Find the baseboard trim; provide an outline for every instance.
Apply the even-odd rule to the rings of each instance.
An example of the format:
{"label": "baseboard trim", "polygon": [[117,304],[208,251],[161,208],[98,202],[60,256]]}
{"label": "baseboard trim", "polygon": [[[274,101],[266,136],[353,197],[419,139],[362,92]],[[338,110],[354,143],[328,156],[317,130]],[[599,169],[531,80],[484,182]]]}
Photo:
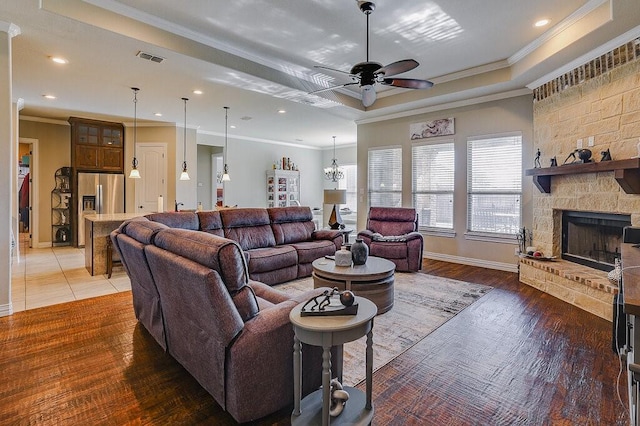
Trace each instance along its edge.
{"label": "baseboard trim", "polygon": [[507,263],[490,261],[479,259],[456,256],[432,252],[425,252],[423,256],[426,259],[430,259],[473,266],[499,270],[509,272],[518,273],[518,263],[511,264]]}
{"label": "baseboard trim", "polygon": [[13,310],[12,305],[11,303],[7,304],[0,305],[0,317],[8,316],[13,314]]}

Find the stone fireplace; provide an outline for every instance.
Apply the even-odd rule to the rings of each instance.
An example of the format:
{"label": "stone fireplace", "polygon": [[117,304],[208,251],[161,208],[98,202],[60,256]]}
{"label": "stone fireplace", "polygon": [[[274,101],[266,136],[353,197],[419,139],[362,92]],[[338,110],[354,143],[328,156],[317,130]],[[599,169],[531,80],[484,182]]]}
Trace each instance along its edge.
{"label": "stone fireplace", "polygon": [[624,215],[607,213],[564,210],[561,212],[562,218],[562,244],[561,257],[565,260],[608,272],[614,268],[616,258],[620,259],[620,253],[624,226],[631,226],[630,215]]}
{"label": "stone fireplace", "polygon": [[[617,286],[609,282],[606,271],[595,268],[593,264],[585,265],[563,259],[563,211],[577,212],[587,216],[594,214],[621,218],[628,224],[640,227],[640,194],[623,190],[620,183],[620,171],[611,170],[582,173],[553,174],[544,181],[549,184],[547,192],[534,189],[533,200],[533,245],[547,256],[556,256],[556,261],[542,261],[526,258],[520,259],[520,280],[525,283],[608,320],[612,319],[612,297],[618,290]],[[542,98],[537,97],[534,106],[534,152],[540,149],[543,168],[548,167],[550,158],[558,159],[558,170],[563,167],[561,161],[576,148],[578,140],[586,142],[593,135],[594,146],[589,147],[596,162],[600,162],[600,152],[609,149],[614,161],[637,157],[640,138],[640,59],[635,59],[607,72]],[[596,247],[594,251],[615,253],[616,238],[607,235],[602,243],[607,247]],[[606,259],[601,263],[610,263],[610,254],[603,255]],[[580,250],[571,246],[571,250]]]}

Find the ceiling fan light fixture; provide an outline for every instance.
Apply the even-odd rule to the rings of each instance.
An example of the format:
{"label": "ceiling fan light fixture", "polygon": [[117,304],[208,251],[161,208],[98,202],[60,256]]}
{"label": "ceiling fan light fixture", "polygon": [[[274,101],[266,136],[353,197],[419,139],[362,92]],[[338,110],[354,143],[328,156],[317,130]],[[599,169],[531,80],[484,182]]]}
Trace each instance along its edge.
{"label": "ceiling fan light fixture", "polygon": [[362,102],[363,106],[368,107],[372,105],[376,101],[377,95],[373,85],[363,85],[362,88]]}

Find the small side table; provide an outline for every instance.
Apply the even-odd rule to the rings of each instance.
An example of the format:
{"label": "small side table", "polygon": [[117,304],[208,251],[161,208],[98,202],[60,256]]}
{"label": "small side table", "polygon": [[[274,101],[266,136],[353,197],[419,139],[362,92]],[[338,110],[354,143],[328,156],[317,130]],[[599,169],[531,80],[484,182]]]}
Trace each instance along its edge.
{"label": "small side table", "polygon": [[[353,231],[354,233],[354,229],[345,227],[345,228],[340,229],[336,229],[336,230],[341,232],[343,237],[343,244],[348,245],[350,244],[350,239],[349,241],[350,235]],[[322,229],[326,230],[334,230],[334,229],[327,227]]]}
{"label": "small side table", "polygon": [[[294,410],[291,417],[291,425],[319,425],[326,426],[330,424],[329,408],[330,403],[331,357],[330,350],[332,346],[339,346],[335,362],[338,379],[342,383],[342,345],[366,335],[366,394],[357,388],[345,387],[349,395],[344,411],[338,416],[330,419],[332,424],[367,425],[373,420],[374,408],[372,403],[373,343],[373,321],[377,313],[376,305],[367,299],[355,296],[359,306],[357,315],[317,317],[309,316],[303,317],[299,314],[304,303],[295,307],[290,313],[290,319],[294,329]],[[322,380],[322,388],[310,394],[301,401],[302,383],[302,368],[301,343],[323,347]]]}

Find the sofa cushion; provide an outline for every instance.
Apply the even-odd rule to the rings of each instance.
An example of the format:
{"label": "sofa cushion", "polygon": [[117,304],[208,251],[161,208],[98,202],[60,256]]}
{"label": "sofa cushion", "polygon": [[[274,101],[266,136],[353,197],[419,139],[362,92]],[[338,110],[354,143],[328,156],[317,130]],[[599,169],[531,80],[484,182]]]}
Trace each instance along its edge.
{"label": "sofa cushion", "polygon": [[371,207],[369,213],[367,224],[367,228],[373,232],[385,235],[390,235],[397,236],[409,233],[416,230],[417,216],[415,209],[411,208],[399,208],[377,207]]}
{"label": "sofa cushion", "polygon": [[219,273],[231,295],[233,295],[248,283],[248,276],[244,259],[241,249],[234,241],[203,232],[180,229],[173,229],[169,228],[158,233],[155,240],[155,245],[159,247],[213,269]]}
{"label": "sofa cushion", "polygon": [[406,259],[408,254],[407,253],[407,246],[406,242],[379,242],[373,241],[370,246],[370,255],[373,256],[380,257],[388,259]]}
{"label": "sofa cushion", "polygon": [[232,294],[232,299],[238,311],[244,322],[246,322],[258,314],[260,308],[255,294],[251,286],[245,285],[234,294]]}
{"label": "sofa cushion", "polygon": [[298,263],[301,264],[310,263],[317,259],[327,255],[334,255],[336,251],[336,247],[332,241],[326,240],[314,240],[316,241],[303,242],[291,244],[297,252],[298,256]]}
{"label": "sofa cushion", "polygon": [[313,222],[313,216],[309,207],[301,207],[294,206],[290,207],[267,208],[271,222],[276,244],[280,245],[311,240],[313,231],[315,230],[315,225]]}
{"label": "sofa cushion", "polygon": [[237,242],[243,250],[249,250],[258,248],[271,247],[275,246],[276,244],[273,232],[271,228],[269,216],[266,209],[256,208],[244,208],[242,209],[228,209],[220,211],[221,218],[225,237]]}
{"label": "sofa cushion", "polygon": [[162,223],[172,228],[177,228],[193,230],[199,230],[199,220],[197,214],[194,212],[164,212],[162,213],[153,213],[144,216],[149,219],[149,220]]}
{"label": "sofa cushion", "polygon": [[224,232],[222,228],[222,223],[219,211],[205,211],[201,212],[197,212],[197,214],[199,221],[200,230],[206,232],[223,237],[224,236]]}
{"label": "sofa cushion", "polygon": [[276,270],[297,265],[298,259],[297,252],[294,247],[287,245],[282,246],[268,247],[255,249],[250,251],[250,259],[248,267],[250,274],[258,273]]}
{"label": "sofa cushion", "polygon": [[125,222],[120,228],[122,233],[145,245],[153,243],[154,238],[159,231],[168,228],[167,226],[161,223],[153,222],[146,220],[139,220],[135,219]]}

